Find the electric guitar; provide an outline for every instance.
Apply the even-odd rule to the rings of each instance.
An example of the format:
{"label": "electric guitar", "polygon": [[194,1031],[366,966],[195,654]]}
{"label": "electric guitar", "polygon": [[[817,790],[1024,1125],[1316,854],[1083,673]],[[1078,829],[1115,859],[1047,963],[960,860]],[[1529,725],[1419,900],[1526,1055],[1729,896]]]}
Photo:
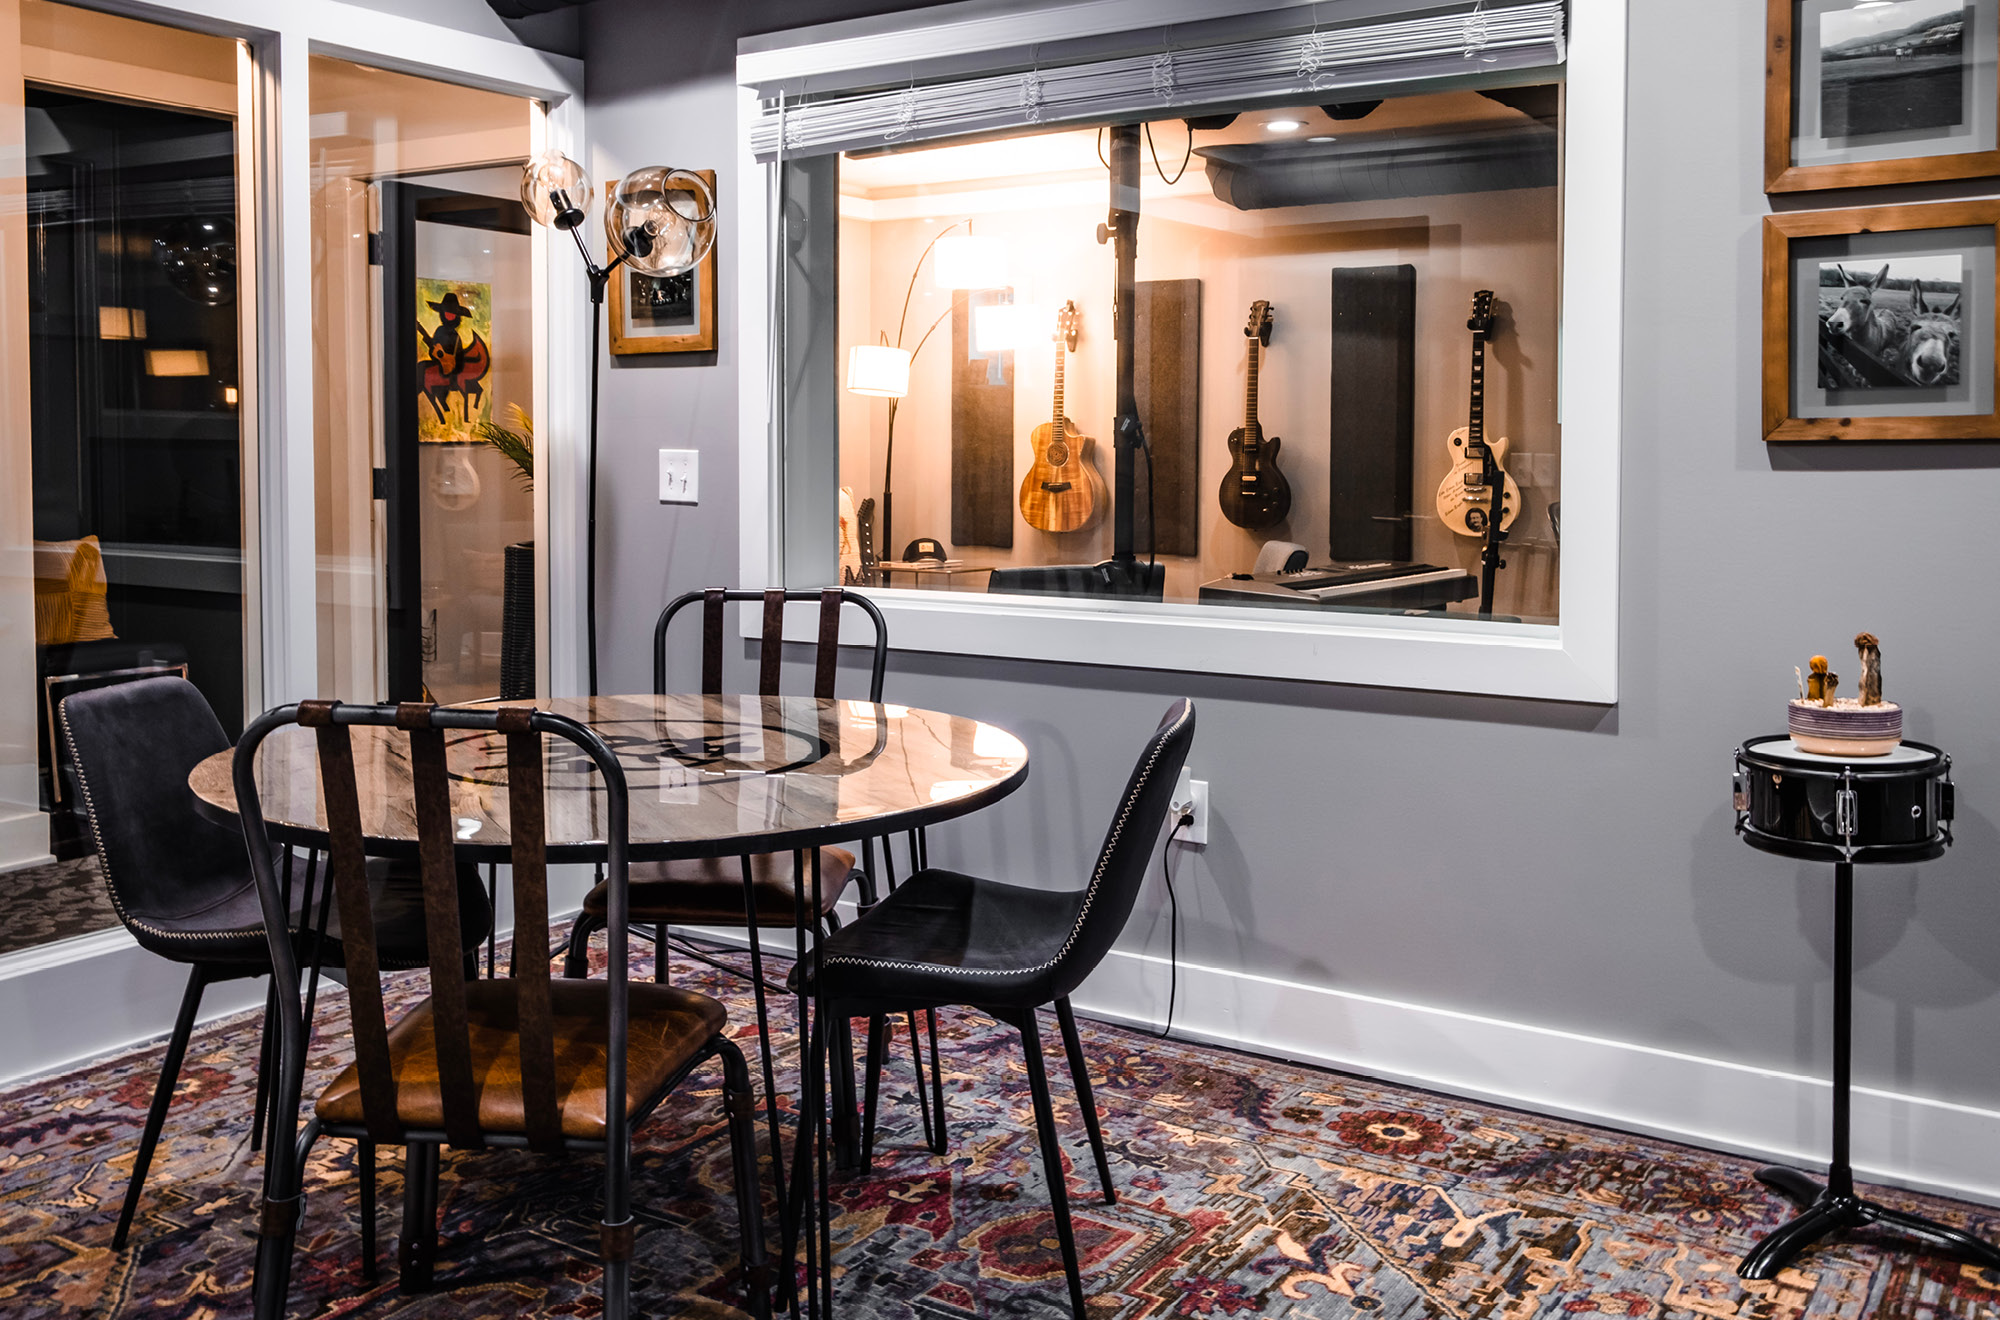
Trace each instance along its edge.
{"label": "electric guitar", "polygon": [[1103,496],[1102,481],[1089,458],[1095,440],[1084,435],[1064,413],[1065,356],[1076,349],[1079,313],[1072,299],[1058,311],[1055,332],[1055,369],[1051,421],[1038,425],[1030,436],[1034,460],[1019,489],[1019,506],[1028,525],[1047,532],[1068,532],[1086,528],[1097,519]]}
{"label": "electric guitar", "polygon": [[1505,438],[1488,442],[1483,421],[1485,346],[1494,326],[1493,291],[1483,290],[1474,293],[1468,325],[1472,338],[1469,426],[1453,431],[1446,442],[1453,466],[1439,485],[1436,497],[1437,514],[1451,531],[1469,537],[1485,537],[1493,500],[1486,481],[1485,452],[1490,446],[1493,466],[1503,485],[1500,529],[1509,530],[1519,511],[1522,499],[1517,482],[1501,467],[1510,442]]}
{"label": "electric guitar", "polygon": [[1259,370],[1262,352],[1269,345],[1273,319],[1270,302],[1260,299],[1252,305],[1245,331],[1248,353],[1244,423],[1227,437],[1233,463],[1221,482],[1219,494],[1220,509],[1230,522],[1247,529],[1266,529],[1286,519],[1292,499],[1288,481],[1275,465],[1281,442],[1277,436],[1265,437],[1258,419]]}

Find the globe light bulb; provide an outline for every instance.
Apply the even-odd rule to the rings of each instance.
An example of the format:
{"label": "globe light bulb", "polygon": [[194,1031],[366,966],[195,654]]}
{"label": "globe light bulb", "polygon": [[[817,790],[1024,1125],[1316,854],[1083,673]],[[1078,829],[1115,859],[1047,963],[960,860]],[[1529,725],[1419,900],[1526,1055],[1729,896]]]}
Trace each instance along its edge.
{"label": "globe light bulb", "polygon": [[592,204],[594,191],[587,174],[581,166],[555,150],[548,150],[531,157],[524,166],[520,190],[523,206],[536,223],[566,230],[574,229],[584,221]]}
{"label": "globe light bulb", "polygon": [[683,169],[655,166],[632,171],[619,182],[605,211],[605,223],[609,252],[634,270],[647,275],[675,275],[693,268],[707,256],[715,241],[716,205],[713,189],[699,174]]}

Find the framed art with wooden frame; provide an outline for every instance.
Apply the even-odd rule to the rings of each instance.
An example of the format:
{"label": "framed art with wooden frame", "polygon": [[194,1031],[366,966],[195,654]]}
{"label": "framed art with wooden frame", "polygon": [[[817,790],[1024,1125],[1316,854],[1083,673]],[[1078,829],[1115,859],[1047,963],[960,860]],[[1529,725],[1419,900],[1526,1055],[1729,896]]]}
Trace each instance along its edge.
{"label": "framed art with wooden frame", "polygon": [[[717,255],[713,246],[698,266],[678,276],[653,276],[621,268],[614,273],[609,283],[610,352],[619,356],[715,350],[716,342]],[[699,174],[713,192],[715,184],[714,170],[698,170]],[[617,181],[606,182],[607,202],[617,186]]]}
{"label": "framed art with wooden frame", "polygon": [[1789,192],[2000,175],[2000,0],[1767,0],[1766,192]]}
{"label": "framed art with wooden frame", "polygon": [[2000,439],[2000,329],[2000,263],[1996,263],[1996,233],[2000,233],[2000,199],[1781,214],[1765,217],[1763,251],[1762,422],[1766,441]]}

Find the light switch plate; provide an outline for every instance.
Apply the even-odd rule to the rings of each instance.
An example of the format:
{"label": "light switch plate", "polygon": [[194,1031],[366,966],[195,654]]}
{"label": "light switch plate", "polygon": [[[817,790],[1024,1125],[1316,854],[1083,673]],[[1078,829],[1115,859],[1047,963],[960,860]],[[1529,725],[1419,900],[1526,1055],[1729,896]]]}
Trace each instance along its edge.
{"label": "light switch plate", "polygon": [[689,449],[660,449],[659,454],[659,502],[692,505],[699,503],[698,451]]}

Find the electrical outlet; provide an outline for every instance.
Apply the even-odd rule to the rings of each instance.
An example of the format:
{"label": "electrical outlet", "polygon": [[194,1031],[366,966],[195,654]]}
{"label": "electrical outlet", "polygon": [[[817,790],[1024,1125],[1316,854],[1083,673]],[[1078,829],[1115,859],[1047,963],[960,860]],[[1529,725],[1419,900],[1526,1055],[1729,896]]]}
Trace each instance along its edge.
{"label": "electrical outlet", "polygon": [[698,451],[689,449],[676,450],[660,449],[659,454],[659,502],[694,505],[699,503],[698,470]]}
{"label": "electrical outlet", "polygon": [[1183,766],[1177,781],[1170,807],[1170,827],[1177,822],[1183,814],[1191,814],[1193,820],[1172,837],[1189,846],[1205,846],[1207,841],[1209,796],[1207,781],[1192,779],[1190,770]]}

